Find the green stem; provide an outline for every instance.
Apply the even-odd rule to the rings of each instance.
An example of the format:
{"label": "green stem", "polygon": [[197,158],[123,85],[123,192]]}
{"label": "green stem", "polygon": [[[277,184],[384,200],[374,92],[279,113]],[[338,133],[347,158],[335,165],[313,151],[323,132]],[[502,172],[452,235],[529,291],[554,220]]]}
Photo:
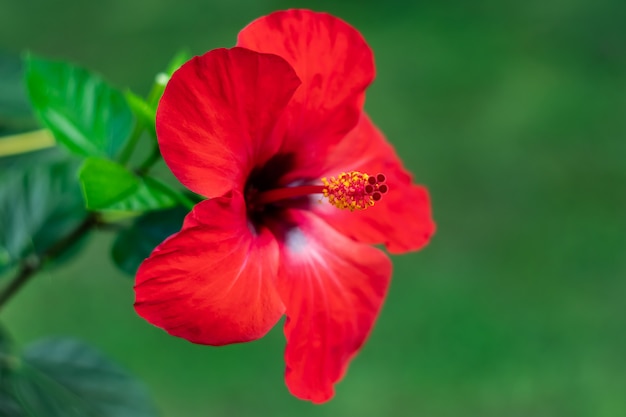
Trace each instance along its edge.
{"label": "green stem", "polygon": [[190,210],[192,210],[195,205],[195,202],[194,202],[183,193],[180,192],[176,190],[168,185],[164,183],[160,183],[177,201],[185,207]]}
{"label": "green stem", "polygon": [[180,203],[188,209],[191,210],[194,208],[195,204],[194,202],[185,195],[182,193],[178,193],[178,199]]}
{"label": "green stem", "polygon": [[155,163],[159,161],[161,157],[160,150],[157,143],[155,143],[151,153],[150,154],[137,169],[136,172],[138,175],[143,176],[147,174],[150,169]]}
{"label": "green stem", "polygon": [[139,121],[137,121],[129,138],[126,144],[120,153],[118,160],[119,164],[125,165],[129,160],[144,130],[144,125]]}
{"label": "green stem", "polygon": [[164,90],[164,85],[160,84],[159,82],[155,82],[152,87],[147,97],[147,103],[151,106],[156,106]]}
{"label": "green stem", "polygon": [[39,256],[34,256],[29,258],[23,263],[15,277],[0,292],[0,310],[4,305],[10,299],[49,261],[61,255],[97,224],[96,215],[90,215],[67,235],[59,240],[43,253]]}
{"label": "green stem", "polygon": [[[136,123],[128,141],[120,153],[118,160],[119,164],[125,165],[129,160],[142,134],[146,127],[145,124],[138,120]],[[160,98],[164,87],[157,82],[154,82],[146,100],[150,106],[155,106]],[[157,162],[155,161],[151,163]]]}

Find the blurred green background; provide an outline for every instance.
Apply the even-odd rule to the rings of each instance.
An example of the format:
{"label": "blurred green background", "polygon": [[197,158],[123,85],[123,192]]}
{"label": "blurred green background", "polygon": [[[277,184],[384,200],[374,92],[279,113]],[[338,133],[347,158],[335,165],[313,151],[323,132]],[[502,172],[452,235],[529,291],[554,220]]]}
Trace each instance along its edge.
{"label": "blurred green background", "polygon": [[387,302],[368,344],[354,361],[333,401],[318,407],[291,397],[283,384],[283,337],[280,325],[260,342],[221,348],[200,347],[168,336],[135,316],[132,306],[132,281],[114,268],[108,256],[112,235],[93,235],[85,252],[65,267],[40,274],[2,311],[2,319],[21,345],[48,334],[74,335],[91,342],[145,381],[166,417],[339,416],[518,417],[626,417],[626,3],[620,0],[534,0],[515,2],[449,0],[442,2],[321,1],[305,2],[243,0],[219,1],[110,0],[101,2],[70,0],[0,0],[0,48],[15,53],[29,49],[43,56],[66,59],[98,71],[116,85],[144,93],[175,52],[186,46],[195,54],[234,43],[238,30],[258,16],[287,7],[307,7],[334,13],[359,28],[375,51],[378,74],[365,106],[419,180],[431,190],[438,232],[430,246],[420,253],[394,257],[395,274]]}

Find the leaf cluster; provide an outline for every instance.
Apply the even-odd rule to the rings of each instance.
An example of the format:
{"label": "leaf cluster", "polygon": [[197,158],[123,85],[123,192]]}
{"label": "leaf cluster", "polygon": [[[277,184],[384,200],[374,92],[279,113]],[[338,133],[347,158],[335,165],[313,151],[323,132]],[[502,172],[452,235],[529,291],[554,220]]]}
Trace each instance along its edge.
{"label": "leaf cluster", "polygon": [[[5,282],[0,290],[0,308],[29,279],[43,268],[55,266],[80,252],[89,234],[98,229],[116,234],[110,257],[121,270],[133,276],[139,265],[159,243],[178,230],[197,196],[187,194],[150,171],[161,159],[155,131],[156,107],[169,77],[190,56],[180,52],[165,71],[157,76],[153,88],[145,98],[130,91],[122,91],[109,84],[99,75],[73,64],[26,55],[21,64],[0,65],[1,85],[20,85],[23,75],[24,89],[11,89],[12,95],[0,101],[0,277],[15,270],[15,278]],[[4,329],[0,328],[0,416],[23,417],[151,417],[157,414],[144,387],[128,373],[88,345],[74,339],[52,338],[41,340],[17,351]],[[34,127],[37,122],[45,129],[22,134],[23,130]],[[32,110],[24,109],[24,103],[30,103]],[[7,58],[0,55],[0,64]]]}
{"label": "leaf cluster", "polygon": [[62,338],[49,338],[37,341],[27,346],[21,351],[17,352],[4,329],[0,328],[0,415],[9,417],[154,417],[158,414],[145,386],[126,371],[86,343],[74,339]]}
{"label": "leaf cluster", "polygon": [[[146,99],[130,91],[122,92],[109,84],[99,75],[69,63],[27,55],[24,60],[25,91],[37,120],[52,134],[57,146],[36,152],[0,157],[0,274],[30,259],[40,259],[61,238],[65,236],[91,213],[101,226],[116,224],[111,229],[120,231],[121,236],[139,236],[144,233],[148,239],[116,239],[113,260],[126,272],[133,274],[139,264],[159,242],[178,230],[186,213],[193,204],[190,197],[148,171],[161,159],[155,129],[156,106],[169,76],[188,58],[188,54],[180,53],[175,57],[165,73],[159,75]],[[148,154],[142,161],[136,162],[135,154]],[[65,259],[73,251],[63,250]],[[7,139],[0,137],[0,145]],[[18,142],[17,146],[29,147]]]}

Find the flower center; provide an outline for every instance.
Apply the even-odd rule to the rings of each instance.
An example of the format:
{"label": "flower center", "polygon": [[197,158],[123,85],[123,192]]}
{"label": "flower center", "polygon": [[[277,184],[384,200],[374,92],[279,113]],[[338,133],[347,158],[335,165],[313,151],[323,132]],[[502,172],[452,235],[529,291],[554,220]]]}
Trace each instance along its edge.
{"label": "flower center", "polygon": [[363,210],[374,205],[388,190],[385,175],[380,173],[374,176],[356,171],[339,174],[337,178],[333,177],[320,179],[324,185],[307,185],[274,189],[261,192],[255,196],[255,204],[262,205],[288,199],[315,194],[321,194],[331,204],[340,209]]}

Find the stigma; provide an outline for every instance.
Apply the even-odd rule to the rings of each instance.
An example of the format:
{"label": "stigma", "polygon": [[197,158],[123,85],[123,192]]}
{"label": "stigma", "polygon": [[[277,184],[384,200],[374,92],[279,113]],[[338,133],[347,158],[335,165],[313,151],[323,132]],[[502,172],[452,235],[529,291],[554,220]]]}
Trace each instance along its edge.
{"label": "stigma", "polygon": [[304,185],[272,189],[261,192],[250,193],[246,196],[249,210],[255,210],[268,204],[274,204],[312,195],[320,194],[332,205],[340,209],[346,209],[351,211],[367,209],[383,198],[383,194],[388,193],[388,186],[385,182],[387,177],[381,173],[374,175],[354,171],[340,173],[337,178],[333,177],[320,179],[323,185]]}
{"label": "stigma", "polygon": [[329,203],[340,209],[347,209],[351,211],[358,210],[364,210],[374,205],[388,190],[387,184],[385,184],[386,178],[384,174],[380,173],[374,176],[356,171],[340,173],[337,178],[333,177],[321,179],[324,186],[322,193]]}

